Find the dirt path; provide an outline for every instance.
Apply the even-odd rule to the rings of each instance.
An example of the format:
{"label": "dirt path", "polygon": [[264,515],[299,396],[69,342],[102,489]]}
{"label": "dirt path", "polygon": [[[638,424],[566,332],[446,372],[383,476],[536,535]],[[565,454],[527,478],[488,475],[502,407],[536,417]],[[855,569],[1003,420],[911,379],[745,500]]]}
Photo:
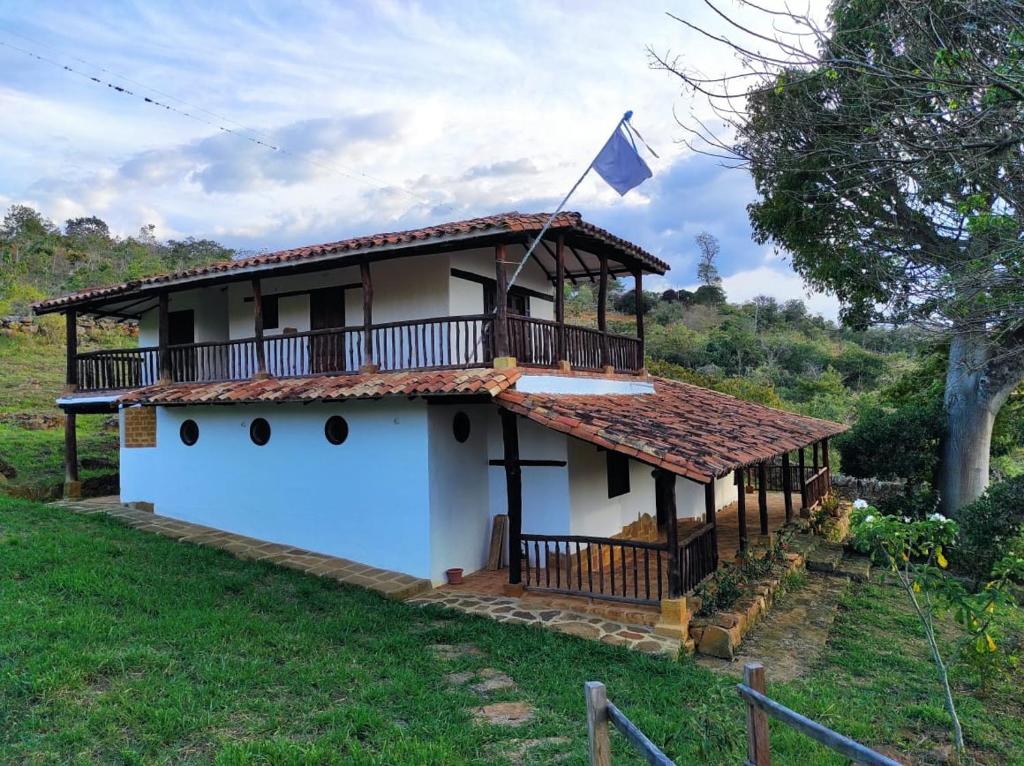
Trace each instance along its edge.
{"label": "dirt path", "polygon": [[697,655],[697,663],[713,670],[739,675],[745,662],[758,661],[764,664],[771,679],[778,681],[791,680],[810,672],[825,648],[831,626],[835,619],[839,599],[850,583],[846,578],[808,572],[806,582],[803,586],[786,594],[753,629],[743,642],[735,659],[731,661]]}

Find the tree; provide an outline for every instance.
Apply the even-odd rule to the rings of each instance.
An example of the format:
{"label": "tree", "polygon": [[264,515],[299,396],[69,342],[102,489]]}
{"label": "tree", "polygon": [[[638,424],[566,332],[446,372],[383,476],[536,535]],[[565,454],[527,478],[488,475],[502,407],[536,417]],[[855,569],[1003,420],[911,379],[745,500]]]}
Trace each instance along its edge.
{"label": "tree", "polygon": [[33,208],[23,205],[12,205],[7,212],[0,227],[0,234],[4,239],[11,240],[20,237],[40,237],[54,232],[56,228],[52,222],[46,219]]}
{"label": "tree", "polygon": [[724,290],[718,285],[709,285],[705,284],[697,288],[693,295],[692,303],[695,305],[718,306],[725,303],[726,297]]}
{"label": "tree", "polygon": [[110,238],[109,226],[103,221],[97,217],[91,216],[68,219],[65,221],[65,235],[72,238],[79,239],[90,237],[106,239]]}
{"label": "tree", "polygon": [[727,46],[740,57],[742,71],[712,78],[686,70],[680,60],[652,53],[655,64],[673,73],[708,100],[727,132],[718,134],[697,118],[689,124],[691,148],[725,158],[750,170],[760,199],[748,208],[758,241],[774,243],[791,254],[794,267],[812,287],[833,291],[843,305],[843,321],[856,327],[878,322],[909,323],[942,335],[950,344],[944,394],[946,429],[939,482],[943,506],[948,512],[978,497],[988,484],[992,424],[1011,391],[1024,379],[1024,171],[1024,36],[1024,5],[1021,1],[921,0],[910,3],[881,0],[833,0],[826,29],[804,14],[766,10],[751,2],[748,9],[764,21],[765,34],[720,12],[745,39],[735,42],[678,18],[686,26]]}
{"label": "tree", "polygon": [[720,251],[720,246],[717,238],[705,231],[696,235],[695,240],[700,251],[700,258],[697,269],[697,278],[703,285],[715,287],[721,285],[721,279],[716,267],[715,260]]}

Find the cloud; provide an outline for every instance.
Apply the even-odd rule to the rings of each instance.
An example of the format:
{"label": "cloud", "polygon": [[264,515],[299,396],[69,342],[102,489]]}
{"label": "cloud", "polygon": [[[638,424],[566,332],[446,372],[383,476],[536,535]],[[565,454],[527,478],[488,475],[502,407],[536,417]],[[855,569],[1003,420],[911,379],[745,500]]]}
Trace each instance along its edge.
{"label": "cloud", "polygon": [[539,171],[533,161],[528,158],[522,158],[515,160],[498,161],[494,163],[482,165],[474,165],[464,172],[461,177],[464,181],[490,177],[504,177],[516,175],[536,175]]}

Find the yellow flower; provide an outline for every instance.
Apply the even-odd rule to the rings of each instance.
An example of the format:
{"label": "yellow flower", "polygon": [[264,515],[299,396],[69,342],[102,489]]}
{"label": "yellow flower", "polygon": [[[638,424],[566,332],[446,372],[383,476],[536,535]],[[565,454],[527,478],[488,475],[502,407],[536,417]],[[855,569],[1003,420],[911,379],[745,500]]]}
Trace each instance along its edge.
{"label": "yellow flower", "polygon": [[941,568],[947,568],[948,562],[940,550],[937,553],[937,562]]}
{"label": "yellow flower", "polygon": [[905,561],[909,561],[909,555],[905,552],[904,551],[901,555],[903,560]]}
{"label": "yellow flower", "polygon": [[985,636],[987,642],[988,648],[990,652],[994,652],[998,649],[996,644],[990,635],[986,633]]}
{"label": "yellow flower", "polygon": [[921,591],[921,587],[919,583],[915,581],[912,586],[913,591],[916,593],[920,593]]}

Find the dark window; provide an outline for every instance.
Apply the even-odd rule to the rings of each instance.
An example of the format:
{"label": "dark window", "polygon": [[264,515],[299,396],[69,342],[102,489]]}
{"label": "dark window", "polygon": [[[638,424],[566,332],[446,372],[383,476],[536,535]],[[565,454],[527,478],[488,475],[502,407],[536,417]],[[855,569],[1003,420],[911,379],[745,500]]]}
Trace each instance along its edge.
{"label": "dark window", "polygon": [[334,445],[339,445],[345,442],[349,433],[349,428],[346,421],[343,417],[335,415],[328,418],[325,424],[325,435],[328,441]]}
{"label": "dark window", "polygon": [[471,423],[470,419],[466,413],[460,411],[456,413],[453,419],[453,435],[457,442],[462,443],[466,442],[470,436],[471,428]]}
{"label": "dark window", "polygon": [[275,295],[262,297],[263,323],[264,330],[275,329],[279,328],[279,298]]}
{"label": "dark window", "polygon": [[199,435],[199,429],[197,423],[193,420],[189,419],[182,423],[179,430],[179,434],[182,442],[187,446],[193,446],[198,441]]}
{"label": "dark window", "polygon": [[613,498],[630,492],[629,461],[627,456],[613,451],[606,452],[607,470],[608,497]]}
{"label": "dark window", "polygon": [[258,418],[253,420],[250,426],[250,437],[255,445],[262,446],[269,442],[271,434],[271,428],[267,420],[263,418]]}

